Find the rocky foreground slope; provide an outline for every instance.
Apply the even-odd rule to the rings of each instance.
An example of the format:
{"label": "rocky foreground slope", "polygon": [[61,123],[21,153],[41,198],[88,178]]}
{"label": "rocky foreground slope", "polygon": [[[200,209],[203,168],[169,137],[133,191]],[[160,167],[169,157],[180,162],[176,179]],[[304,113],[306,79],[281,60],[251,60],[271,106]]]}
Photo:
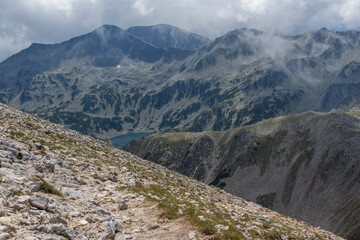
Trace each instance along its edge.
{"label": "rocky foreground slope", "polygon": [[153,163],[145,161],[135,156],[87,136],[10,108],[0,104],[0,159],[1,163],[0,174],[0,239],[161,239],[342,239],[333,234],[285,216],[228,194],[217,188],[203,184]]}
{"label": "rocky foreground slope", "polygon": [[359,112],[345,113],[322,113],[309,112],[297,115],[292,115],[266,120],[254,125],[226,131],[218,132],[188,133],[172,133],[158,134],[134,141],[127,145],[124,149],[150,161],[155,162],[209,184],[217,185],[228,192],[285,214],[305,221],[332,231],[349,239],[360,239],[360,127]]}

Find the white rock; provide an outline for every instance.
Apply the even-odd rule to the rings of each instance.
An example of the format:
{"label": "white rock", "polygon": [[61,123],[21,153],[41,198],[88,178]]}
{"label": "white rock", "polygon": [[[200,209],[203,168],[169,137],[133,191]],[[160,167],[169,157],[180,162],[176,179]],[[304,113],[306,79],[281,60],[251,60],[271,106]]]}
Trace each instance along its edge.
{"label": "white rock", "polygon": [[0,240],[7,240],[10,236],[11,235],[7,233],[3,233],[1,234],[0,235]]}
{"label": "white rock", "polygon": [[89,224],[89,222],[83,219],[82,218],[79,222],[80,225],[85,225]]}
{"label": "white rock", "polygon": [[192,232],[191,231],[188,235],[188,236],[190,240],[195,239],[196,239],[197,236],[196,233]]}
{"label": "white rock", "polygon": [[82,216],[82,213],[77,211],[76,212],[72,212],[70,215],[73,217],[78,217]]}

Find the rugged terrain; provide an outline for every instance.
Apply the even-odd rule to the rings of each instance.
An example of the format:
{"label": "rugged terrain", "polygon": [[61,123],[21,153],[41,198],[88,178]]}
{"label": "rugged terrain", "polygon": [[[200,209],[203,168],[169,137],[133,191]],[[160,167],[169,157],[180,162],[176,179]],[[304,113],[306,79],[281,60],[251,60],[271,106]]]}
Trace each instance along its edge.
{"label": "rugged terrain", "polygon": [[347,113],[339,112],[325,113],[308,112],[296,115],[291,115],[265,120],[256,124],[226,131],[194,133],[188,132],[157,134],[133,141],[125,147],[125,149],[147,160],[158,163],[171,169],[209,184],[215,185],[234,195],[250,200],[285,214],[332,231],[349,239],[360,239],[360,191],[360,112],[351,112]]}
{"label": "rugged terrain", "polygon": [[0,104],[0,230],[0,239],[167,239],[342,239],[335,235],[297,220],[282,215],[229,194],[215,187],[206,185],[167,169],[161,166],[144,160],[92,138]]}
{"label": "rugged terrain", "polygon": [[272,117],[311,110],[326,111],[333,109],[358,109],[360,99],[360,87],[359,78],[360,32],[356,31],[332,32],[327,29],[321,29],[295,36],[282,36],[251,29],[240,29],[232,31],[212,41],[198,35],[167,25],[128,28],[127,32],[115,26],[105,25],[92,32],[58,44],[34,44],[0,63],[0,101],[16,108],[36,114],[53,122],[64,124],[73,129],[102,138],[113,137],[121,133],[134,132],[152,132],[179,129],[192,131],[221,130],[251,124]]}

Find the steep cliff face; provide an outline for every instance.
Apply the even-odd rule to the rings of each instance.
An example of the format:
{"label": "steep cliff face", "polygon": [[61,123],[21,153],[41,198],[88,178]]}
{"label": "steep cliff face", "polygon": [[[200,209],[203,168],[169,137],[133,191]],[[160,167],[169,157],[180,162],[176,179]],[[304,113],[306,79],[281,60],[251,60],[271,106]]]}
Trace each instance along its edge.
{"label": "steep cliff face", "polygon": [[258,203],[282,213],[328,229],[350,239],[360,239],[360,222],[358,216],[360,209],[359,201],[360,177],[360,120],[354,115],[342,113],[322,113],[308,112],[303,114],[280,117],[263,121],[253,125],[223,132],[185,133],[168,133],[149,136],[142,139],[133,141],[125,147],[126,150],[150,161],[156,162],[169,168],[209,184],[216,185],[233,194]]}

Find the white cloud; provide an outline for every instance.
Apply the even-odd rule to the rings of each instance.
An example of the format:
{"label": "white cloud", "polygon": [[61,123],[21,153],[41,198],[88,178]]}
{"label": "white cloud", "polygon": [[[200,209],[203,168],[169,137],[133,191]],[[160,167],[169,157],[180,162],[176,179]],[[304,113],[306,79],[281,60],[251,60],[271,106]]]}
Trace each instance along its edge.
{"label": "white cloud", "polygon": [[[5,21],[0,24],[0,50],[2,55],[5,56],[9,56],[20,50],[25,48],[29,46],[31,43],[27,38],[28,32],[29,29],[24,25],[16,26],[11,23]],[[13,36],[15,35],[16,37]]]}
{"label": "white cloud", "polygon": [[145,0],[136,0],[134,4],[133,3],[133,8],[137,9],[141,15],[147,15],[153,11],[155,9],[151,7],[146,6],[148,5],[143,1]]}
{"label": "white cloud", "polygon": [[151,25],[161,23],[167,23],[213,38],[217,37],[236,28],[246,27],[285,34],[295,34],[324,27],[334,30],[355,29],[360,29],[360,0],[354,0],[225,0],[221,1],[217,0],[31,0],[0,0],[0,61],[22,49],[32,42],[54,43],[64,41],[72,37],[87,33],[104,24],[113,24],[125,29],[131,26],[142,25]]}
{"label": "white cloud", "polygon": [[262,14],[266,11],[269,0],[244,0],[240,1],[240,6],[244,11],[255,14]]}
{"label": "white cloud", "polygon": [[343,2],[340,8],[340,15],[342,19],[344,24],[345,24],[351,28],[357,28],[359,27],[360,19],[360,1],[358,0],[347,0]]}

